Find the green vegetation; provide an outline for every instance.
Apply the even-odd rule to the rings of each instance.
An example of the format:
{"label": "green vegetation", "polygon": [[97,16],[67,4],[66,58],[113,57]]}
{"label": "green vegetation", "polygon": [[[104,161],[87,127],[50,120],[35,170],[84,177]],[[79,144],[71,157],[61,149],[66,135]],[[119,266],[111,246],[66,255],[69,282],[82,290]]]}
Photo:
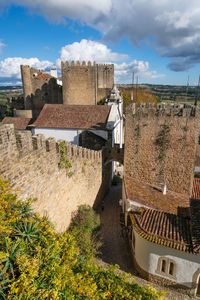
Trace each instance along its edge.
{"label": "green vegetation", "polygon": [[71,225],[69,231],[62,233],[56,233],[53,227],[46,217],[40,217],[30,209],[31,201],[20,202],[17,197],[11,190],[8,183],[0,179],[0,218],[1,216],[0,228],[0,299],[15,300],[41,300],[45,299],[66,300],[76,300],[121,299],[132,300],[136,299],[145,300],[163,299],[161,293],[150,287],[142,288],[127,276],[119,274],[115,266],[105,268],[96,263],[93,257],[96,253],[98,249],[98,245],[97,241],[98,237],[99,219],[89,207],[81,207],[78,212],[74,217]]}
{"label": "green vegetation", "polygon": [[165,156],[165,152],[168,144],[169,142],[169,137],[170,129],[168,125],[164,124],[165,125],[162,125],[157,137],[155,141],[155,144],[158,149],[159,153],[158,158],[159,160],[163,160]]}
{"label": "green vegetation", "polygon": [[133,96],[134,102],[139,103],[150,103],[154,104],[158,103],[158,99],[150,90],[146,88],[138,87],[136,92],[136,88],[134,86],[134,90],[131,88],[126,87],[128,88],[122,87],[124,88],[120,88],[121,93],[123,98],[123,103],[124,107],[123,108],[124,112],[126,111],[126,107],[127,107],[132,103],[131,96],[133,92]]}
{"label": "green vegetation", "polygon": [[70,170],[72,167],[72,166],[71,162],[68,157],[67,146],[65,141],[63,141],[59,143],[60,160],[59,164],[60,168],[65,168],[66,170],[66,174],[69,175],[70,178],[73,174]]}

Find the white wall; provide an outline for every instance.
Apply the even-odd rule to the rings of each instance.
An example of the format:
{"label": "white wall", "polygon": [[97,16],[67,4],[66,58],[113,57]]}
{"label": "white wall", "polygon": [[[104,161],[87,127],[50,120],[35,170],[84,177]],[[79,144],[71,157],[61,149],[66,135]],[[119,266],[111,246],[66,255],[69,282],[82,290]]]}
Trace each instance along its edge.
{"label": "white wall", "polygon": [[83,130],[69,129],[62,129],[44,128],[33,128],[32,130],[32,134],[43,134],[45,137],[46,138],[52,137],[56,139],[57,140],[64,140],[73,144],[78,145],[79,139],[79,135],[82,131]]}
{"label": "white wall", "polygon": [[149,242],[141,237],[135,232],[135,257],[136,261],[141,268],[149,273],[169,279],[169,277],[162,276],[156,273],[158,261],[159,257],[166,257],[171,259],[175,261],[176,265],[176,283],[186,286],[190,288],[192,287],[192,279],[194,274],[200,267],[200,255],[196,255],[181,251],[176,250],[169,247],[161,246],[154,243]]}

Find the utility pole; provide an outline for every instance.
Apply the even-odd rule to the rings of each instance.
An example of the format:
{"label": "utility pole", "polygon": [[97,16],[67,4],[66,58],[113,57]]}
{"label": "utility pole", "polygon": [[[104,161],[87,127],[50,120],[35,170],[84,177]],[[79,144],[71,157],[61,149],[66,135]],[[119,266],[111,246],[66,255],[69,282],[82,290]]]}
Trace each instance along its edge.
{"label": "utility pole", "polygon": [[189,82],[189,78],[190,80],[189,74],[187,80],[186,93],[186,102],[187,100],[188,96]]}
{"label": "utility pole", "polygon": [[138,90],[138,76],[136,76],[136,97],[135,101],[137,104],[137,100]]}
{"label": "utility pole", "polygon": [[199,96],[200,80],[200,74],[199,76],[197,88],[196,97],[194,105],[197,106],[197,104]]}
{"label": "utility pole", "polygon": [[132,75],[132,87],[131,100],[133,103],[134,99],[134,75],[135,75],[133,70]]}

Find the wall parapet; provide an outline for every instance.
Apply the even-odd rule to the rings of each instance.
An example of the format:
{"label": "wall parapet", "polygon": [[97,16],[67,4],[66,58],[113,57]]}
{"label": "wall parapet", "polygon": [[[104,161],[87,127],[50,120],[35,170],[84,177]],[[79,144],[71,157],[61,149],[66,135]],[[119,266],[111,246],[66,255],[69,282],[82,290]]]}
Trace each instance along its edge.
{"label": "wall parapet", "polygon": [[158,117],[162,116],[171,117],[177,116],[178,117],[194,117],[199,116],[199,111],[198,107],[194,105],[182,104],[160,104],[154,105],[156,104],[145,103],[138,105],[134,103],[129,108],[129,110],[131,110],[133,115],[144,116],[153,116],[153,115]]}
{"label": "wall parapet", "polygon": [[[2,164],[0,168],[0,171],[2,171],[1,167],[9,161],[15,161],[25,156],[35,152],[35,151],[39,151],[44,154],[49,152],[53,153],[59,157],[60,156],[59,149],[59,144],[61,141],[56,142],[54,138],[50,138],[46,139],[42,134],[32,136],[31,132],[26,130],[15,130],[13,124],[5,124],[0,126],[0,160]],[[70,144],[71,143],[66,143],[67,155],[72,158],[93,160],[96,161],[100,161],[102,157],[101,151],[95,151],[78,146]]]}

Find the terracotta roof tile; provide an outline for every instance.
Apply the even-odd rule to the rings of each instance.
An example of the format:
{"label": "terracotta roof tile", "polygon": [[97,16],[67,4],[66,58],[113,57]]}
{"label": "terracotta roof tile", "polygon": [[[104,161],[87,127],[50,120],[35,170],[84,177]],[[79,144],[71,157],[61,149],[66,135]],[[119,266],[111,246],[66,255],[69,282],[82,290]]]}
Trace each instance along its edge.
{"label": "terracotta roof tile", "polygon": [[110,106],[96,105],[74,105],[52,104],[45,104],[38,118],[32,125],[36,127],[43,128],[49,128],[84,129],[105,129],[107,121],[110,111]]}
{"label": "terracotta roof tile", "polygon": [[151,242],[182,251],[200,253],[199,249],[193,249],[192,239],[191,232],[190,219],[157,210],[145,208],[142,208],[139,213],[131,213],[130,215],[133,226],[138,234],[145,239]]}
{"label": "terracotta roof tile", "polygon": [[189,200],[187,196],[170,191],[169,190],[165,196],[161,191],[147,184],[142,183],[135,180],[129,177],[125,176],[124,179],[125,190],[126,194],[126,198],[134,201],[150,208],[158,209],[164,211],[171,213],[177,214],[188,215],[189,213]]}
{"label": "terracotta roof tile", "polygon": [[190,203],[191,213],[191,219],[192,235],[193,247],[195,252],[199,252],[200,254],[200,200],[198,199],[191,199]]}
{"label": "terracotta roof tile", "polygon": [[200,199],[200,178],[194,178],[193,182],[192,197],[194,199]]}
{"label": "terracotta roof tile", "polygon": [[2,121],[3,124],[14,124],[15,129],[25,130],[29,124],[30,124],[32,119],[30,118],[14,117],[5,117]]}

